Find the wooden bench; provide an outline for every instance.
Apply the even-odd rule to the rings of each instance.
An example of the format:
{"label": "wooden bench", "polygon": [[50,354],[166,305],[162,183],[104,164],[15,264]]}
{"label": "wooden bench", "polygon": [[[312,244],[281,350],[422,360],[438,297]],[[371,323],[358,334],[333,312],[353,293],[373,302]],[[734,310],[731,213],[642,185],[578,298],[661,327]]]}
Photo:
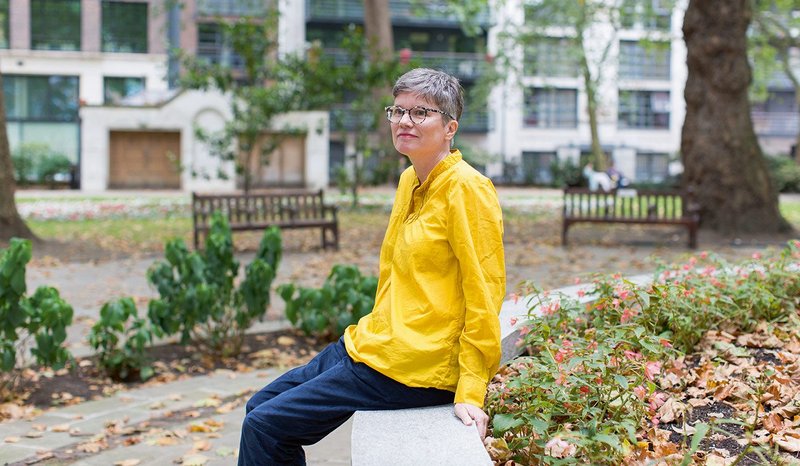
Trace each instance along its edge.
{"label": "wooden bench", "polygon": [[581,222],[659,225],[684,225],[688,230],[689,235],[688,246],[693,249],[697,247],[697,232],[699,224],[699,207],[692,199],[689,193],[677,191],[621,189],[609,191],[592,191],[587,188],[566,187],[564,191],[562,245],[567,246],[567,231],[572,224]]}
{"label": "wooden bench", "polygon": [[325,205],[323,197],[323,189],[318,191],[296,190],[287,190],[230,194],[192,194],[192,213],[195,250],[199,247],[201,233],[207,235],[210,228],[210,220],[213,212],[218,211],[227,217],[232,231],[261,230],[274,226],[284,229],[321,228],[321,247],[338,249],[339,243],[337,207],[332,205]]}

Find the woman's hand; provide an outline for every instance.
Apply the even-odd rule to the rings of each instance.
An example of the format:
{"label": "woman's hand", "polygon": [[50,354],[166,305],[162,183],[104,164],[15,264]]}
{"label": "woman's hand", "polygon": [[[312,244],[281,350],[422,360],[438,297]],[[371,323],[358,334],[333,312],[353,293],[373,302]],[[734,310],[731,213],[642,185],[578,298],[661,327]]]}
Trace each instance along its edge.
{"label": "woman's hand", "polygon": [[470,426],[475,422],[476,422],[481,439],[485,438],[489,417],[482,409],[474,405],[467,403],[456,403],[454,406],[454,413],[465,425]]}

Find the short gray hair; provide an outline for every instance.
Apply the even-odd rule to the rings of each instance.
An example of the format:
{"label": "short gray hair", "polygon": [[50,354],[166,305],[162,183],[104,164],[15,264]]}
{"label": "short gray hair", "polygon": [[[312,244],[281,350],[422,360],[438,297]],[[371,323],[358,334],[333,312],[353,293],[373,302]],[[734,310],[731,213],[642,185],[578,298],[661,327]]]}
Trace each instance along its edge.
{"label": "short gray hair", "polygon": [[[463,89],[457,78],[441,71],[425,68],[416,68],[402,75],[396,82],[393,89],[393,96],[396,97],[401,94],[406,93],[414,94],[436,105],[441,110],[455,117],[456,121],[460,119],[463,109]],[[449,122],[448,116],[443,115],[445,124]]]}

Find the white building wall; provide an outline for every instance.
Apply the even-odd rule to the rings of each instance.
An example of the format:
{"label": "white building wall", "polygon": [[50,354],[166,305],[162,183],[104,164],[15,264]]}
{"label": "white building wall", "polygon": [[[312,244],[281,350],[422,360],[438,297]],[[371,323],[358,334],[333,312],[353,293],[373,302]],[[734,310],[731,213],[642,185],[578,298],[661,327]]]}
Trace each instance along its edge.
{"label": "white building wall", "polygon": [[[235,172],[232,162],[221,163],[218,158],[210,154],[207,146],[195,137],[195,128],[200,127],[209,133],[222,129],[226,120],[231,117],[229,100],[222,94],[217,92],[185,91],[163,105],[154,107],[122,107],[86,106],[81,109],[83,150],[83,162],[81,168],[82,191],[93,192],[107,190],[109,182],[110,131],[176,131],[180,133],[181,141],[180,161],[184,169],[181,175],[181,188],[186,191],[235,191]],[[304,129],[306,158],[305,175],[306,187],[317,189],[327,186],[329,155],[328,113],[318,112],[293,112],[277,117],[272,128],[278,131],[283,128]],[[191,173],[217,174],[220,167],[228,175],[227,179],[195,177]]]}
{"label": "white building wall", "polygon": [[145,77],[145,87],[149,90],[163,90],[167,88],[166,78],[166,55],[154,54],[117,54],[93,52],[76,52],[17,50],[0,50],[0,67],[6,75],[62,75],[79,77],[79,92],[82,103],[89,105],[98,105],[103,103],[103,77]]}

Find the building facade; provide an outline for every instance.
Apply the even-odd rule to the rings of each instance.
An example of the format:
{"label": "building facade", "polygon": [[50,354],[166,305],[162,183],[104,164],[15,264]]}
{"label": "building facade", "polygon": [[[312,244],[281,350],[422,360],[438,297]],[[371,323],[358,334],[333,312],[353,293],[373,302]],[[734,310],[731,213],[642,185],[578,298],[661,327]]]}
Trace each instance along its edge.
{"label": "building facade", "polygon": [[[179,125],[141,129],[162,149],[125,153],[128,143],[105,144],[107,154],[94,154],[96,132],[83,117],[84,109],[123,106],[135,121],[137,109],[171,105],[177,68],[174,49],[234,68],[242,65],[220,28],[220,21],[246,15],[260,15],[276,1],[279,9],[279,53],[302,53],[310,41],[318,41],[332,57],[342,56],[338,43],[348,25],[363,23],[363,0],[184,0],[178,9],[166,0],[0,0],[0,69],[3,73],[9,138],[12,151],[27,143],[44,143],[67,156],[87,176],[97,176],[96,160],[103,160],[105,184],[83,180],[81,184],[95,189],[149,187],[191,189],[199,184],[167,172],[175,165],[175,142],[154,133],[174,131]],[[467,92],[478,83],[492,58],[505,53],[520,63],[484,102],[468,98],[457,141],[465,153],[482,155],[473,159],[488,175],[499,182],[545,184],[554,182],[553,165],[582,165],[591,144],[587,95],[575,57],[563,52],[569,28],[553,27],[547,38],[530,47],[508,46],[501,33],[531,21],[528,0],[511,0],[476,20],[484,32],[469,36],[443,1],[389,0],[396,49],[422,65],[444,70],[460,78]],[[600,145],[618,170],[637,182],[661,182],[669,176],[670,163],[679,159],[680,134],[685,112],[683,90],[687,75],[685,46],[681,33],[683,7],[661,10],[659,0],[638,0],[618,29],[600,21],[586,32],[593,45],[588,54],[601,54],[608,45],[608,57],[595,72],[600,73],[598,124]],[[353,150],[352,125],[333,108],[330,120],[328,153],[318,156],[306,152],[300,164],[289,154],[277,164],[280,172],[261,173],[261,179],[268,185],[326,185]],[[753,106],[753,124],[767,154],[788,153],[798,134],[798,109],[789,80],[775,80],[768,101]],[[148,166],[142,158],[158,150],[174,153],[153,162],[154,180],[112,182],[111,172],[126,174],[125,160],[132,159],[131,168]],[[191,165],[195,143],[190,134],[181,133],[179,165]],[[642,21],[635,5],[649,2],[655,14]],[[312,181],[306,167],[323,163]],[[128,124],[120,133],[132,131]]]}

